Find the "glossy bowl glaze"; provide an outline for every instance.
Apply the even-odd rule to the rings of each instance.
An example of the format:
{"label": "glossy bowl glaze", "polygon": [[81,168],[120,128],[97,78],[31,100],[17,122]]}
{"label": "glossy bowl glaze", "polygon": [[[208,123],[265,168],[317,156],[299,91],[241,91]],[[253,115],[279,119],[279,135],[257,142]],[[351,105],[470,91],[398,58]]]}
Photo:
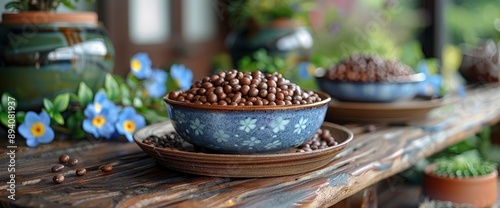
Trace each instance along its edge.
{"label": "glossy bowl glaze", "polygon": [[421,73],[412,75],[409,79],[391,82],[383,82],[363,83],[359,82],[337,81],[330,80],[326,78],[320,77],[317,78],[318,84],[321,90],[327,93],[334,98],[341,101],[360,102],[369,102],[384,103],[393,102],[411,99],[415,97],[421,84],[425,79],[425,75]]}
{"label": "glossy bowl glaze", "polygon": [[215,106],[186,103],[169,99],[164,96],[164,100],[167,105],[167,109],[175,129],[180,136],[188,142],[194,145],[220,152],[244,154],[271,152],[298,146],[308,140],[313,135],[323,122],[325,117],[328,105],[331,99],[326,93],[320,92],[316,92],[322,99],[322,101],[310,104],[281,106]]}

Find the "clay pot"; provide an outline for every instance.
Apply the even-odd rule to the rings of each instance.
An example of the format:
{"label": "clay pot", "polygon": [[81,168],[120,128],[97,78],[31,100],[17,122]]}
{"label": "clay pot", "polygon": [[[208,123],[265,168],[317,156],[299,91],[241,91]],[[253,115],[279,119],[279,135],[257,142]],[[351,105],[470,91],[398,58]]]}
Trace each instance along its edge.
{"label": "clay pot", "polygon": [[493,40],[489,40],[475,47],[464,45],[463,48],[463,56],[461,65],[459,71],[466,80],[471,83],[492,83],[499,82],[500,74],[500,47]]}
{"label": "clay pot", "polygon": [[93,12],[60,13],[42,12],[22,12],[20,13],[7,13],[2,15],[2,21],[0,25],[0,92],[7,92],[18,100],[18,110],[37,110],[42,104],[43,97],[51,99],[59,94],[69,92],[74,94],[77,90],[80,82],[85,82],[94,92],[102,87],[106,74],[113,71],[115,50],[103,25],[98,22],[97,14]]}
{"label": "clay pot", "polygon": [[424,169],[423,195],[431,200],[448,201],[459,204],[469,204],[475,207],[490,207],[496,203],[497,197],[497,177],[498,173],[497,170],[487,175],[478,177],[464,178],[454,178],[438,176],[433,174],[434,165],[430,165]]}

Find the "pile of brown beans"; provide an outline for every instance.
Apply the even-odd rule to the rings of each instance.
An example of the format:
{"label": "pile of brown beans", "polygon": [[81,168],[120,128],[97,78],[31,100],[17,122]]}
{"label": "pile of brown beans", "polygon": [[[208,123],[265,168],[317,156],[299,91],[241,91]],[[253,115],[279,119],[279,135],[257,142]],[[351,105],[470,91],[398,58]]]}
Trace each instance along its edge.
{"label": "pile of brown beans", "polygon": [[172,132],[172,133],[165,135],[160,136],[152,135],[142,141],[144,144],[151,145],[162,148],[170,148],[174,149],[183,150],[182,143],[183,143],[183,139],[177,134]]}
{"label": "pile of brown beans", "polygon": [[195,82],[188,91],[173,91],[168,94],[168,99],[189,103],[208,105],[255,106],[260,106],[267,105],[271,106],[280,105],[295,105],[315,103],[321,101],[320,96],[312,91],[303,90],[297,85],[292,83],[286,79],[279,73],[265,74],[259,71],[251,72],[240,72],[236,70],[224,72],[205,77],[200,81]]}
{"label": "pile of brown beans", "polygon": [[363,55],[354,54],[341,62],[335,66],[331,67],[324,76],[326,78],[337,81],[364,82],[391,82],[400,80],[413,74],[413,72],[411,68],[399,62],[384,59],[379,56]]}
{"label": "pile of brown beans", "polygon": [[331,134],[330,130],[326,129],[321,129],[320,127],[310,140],[299,146],[297,151],[295,152],[309,152],[315,150],[322,149],[337,145],[338,144],[335,140],[333,136]]}
{"label": "pile of brown beans", "polygon": [[[338,145],[338,143],[335,139],[331,134],[330,130],[326,129],[322,129],[320,128],[309,140],[298,147],[297,148],[296,152],[308,152],[316,150],[323,149],[334,146]],[[193,151],[191,150],[185,150],[182,145],[184,140],[175,132],[172,132],[165,135],[158,136],[152,135],[141,141],[145,144],[154,146],[160,148],[166,148],[183,151]],[[198,151],[203,151],[205,150],[198,149]],[[196,152],[196,146],[195,149]]]}

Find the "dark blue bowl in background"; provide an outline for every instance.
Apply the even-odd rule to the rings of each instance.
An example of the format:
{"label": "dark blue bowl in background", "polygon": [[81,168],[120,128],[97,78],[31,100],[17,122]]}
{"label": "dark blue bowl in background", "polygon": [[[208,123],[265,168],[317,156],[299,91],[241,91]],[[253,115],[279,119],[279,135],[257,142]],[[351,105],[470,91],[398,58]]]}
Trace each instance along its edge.
{"label": "dark blue bowl in background", "polygon": [[367,102],[386,103],[412,99],[415,97],[421,84],[425,79],[425,75],[421,73],[411,75],[408,79],[401,80],[390,82],[374,82],[368,83],[341,81],[336,81],[321,77],[317,77],[318,84],[321,90],[329,94],[333,98],[341,101],[358,102]]}

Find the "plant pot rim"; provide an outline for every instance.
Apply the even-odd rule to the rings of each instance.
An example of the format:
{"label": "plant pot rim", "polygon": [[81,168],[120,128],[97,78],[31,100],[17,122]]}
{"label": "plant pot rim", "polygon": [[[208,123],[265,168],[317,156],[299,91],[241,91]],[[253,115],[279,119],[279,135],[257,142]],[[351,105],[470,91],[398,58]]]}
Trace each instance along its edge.
{"label": "plant pot rim", "polygon": [[433,169],[435,168],[435,164],[431,164],[426,167],[425,166],[424,172],[427,176],[441,179],[442,180],[454,181],[459,180],[479,181],[491,180],[491,178],[496,178],[498,174],[498,172],[496,169],[491,172],[491,173],[484,175],[473,177],[460,177],[462,178],[456,177],[450,177],[437,175],[433,173]]}
{"label": "plant pot rim", "polygon": [[15,25],[38,24],[61,23],[74,23],[98,25],[98,16],[96,12],[56,12],[34,11],[27,11],[29,12],[9,13],[2,13],[2,20],[1,24],[6,25]]}

